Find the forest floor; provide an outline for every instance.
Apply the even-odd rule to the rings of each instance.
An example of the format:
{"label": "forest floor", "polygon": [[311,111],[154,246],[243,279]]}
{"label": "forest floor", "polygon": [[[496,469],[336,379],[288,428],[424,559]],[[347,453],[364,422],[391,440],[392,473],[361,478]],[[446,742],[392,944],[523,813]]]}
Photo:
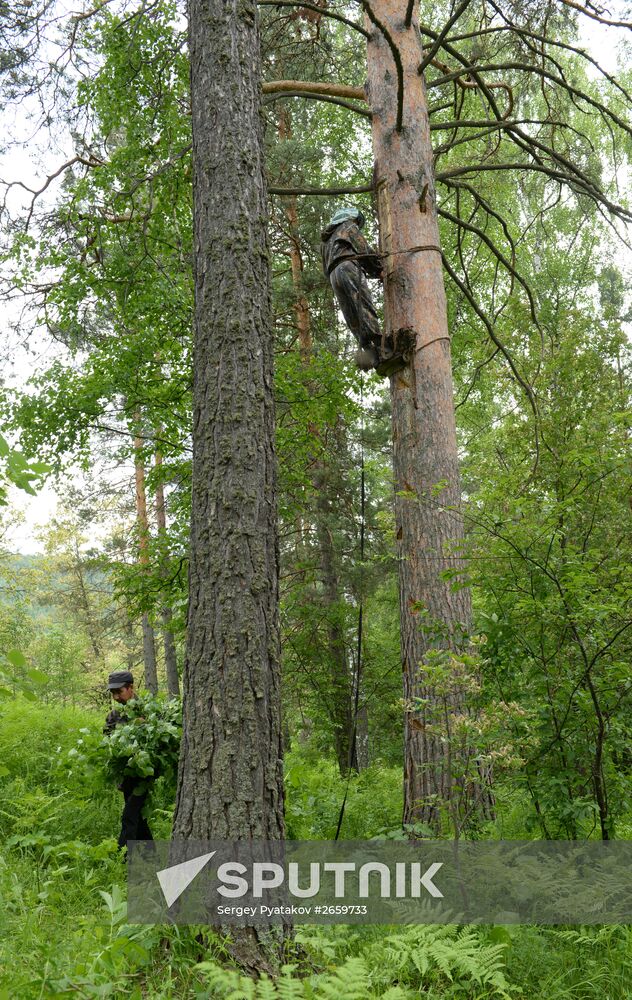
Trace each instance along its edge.
{"label": "forest floor", "polygon": [[[147,1000],[242,1000],[373,1000],[461,998],[475,1000],[499,997],[538,1000],[620,1000],[632,998],[632,928],[628,926],[571,927],[420,925],[402,927],[366,926],[301,927],[295,935],[299,948],[289,948],[286,968],[277,980],[252,982],[229,965],[224,942],[206,927],[131,925],[126,922],[126,869],[116,849],[121,794],[67,764],[82,729],[98,734],[103,723],[102,713],[33,704],[18,698],[0,707],[0,1000],[36,1000],[67,997]],[[345,786],[332,761],[319,759],[308,747],[289,752],[286,765],[288,836],[299,840],[332,838]],[[351,782],[343,835],[348,839],[384,835],[397,829],[401,810],[401,774],[398,769],[375,765]],[[171,804],[157,786],[150,822],[156,836],[169,837]],[[520,827],[521,805],[515,804],[505,816],[502,836],[529,837]]]}

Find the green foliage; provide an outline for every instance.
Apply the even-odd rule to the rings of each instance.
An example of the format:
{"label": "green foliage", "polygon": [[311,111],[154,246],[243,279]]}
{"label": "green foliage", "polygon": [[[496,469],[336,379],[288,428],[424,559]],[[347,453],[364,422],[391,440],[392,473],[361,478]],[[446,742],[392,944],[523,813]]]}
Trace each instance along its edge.
{"label": "green foliage", "polygon": [[75,840],[95,844],[110,837],[117,826],[118,796],[113,786],[107,786],[102,782],[96,785],[94,775],[86,773],[74,763],[76,758],[77,734],[81,730],[79,747],[96,746],[100,738],[100,727],[90,712],[28,702],[18,695],[13,700],[0,703],[0,830],[3,837],[39,837],[41,848]]}
{"label": "green foliage", "polygon": [[401,825],[402,793],[401,768],[387,767],[376,764],[358,774],[351,774],[348,779],[342,778],[335,761],[325,759],[312,748],[291,749],[285,756],[286,819],[288,840],[332,839],[336,832],[342,801],[347,795],[341,836],[345,839],[364,839],[385,834]]}
{"label": "green foliage", "polygon": [[37,495],[37,490],[46,474],[51,471],[50,466],[43,462],[30,460],[18,449],[11,448],[2,434],[0,434],[0,507],[7,505],[7,485],[12,485],[33,496]]}
{"label": "green foliage", "polygon": [[538,363],[539,402],[537,426],[525,399],[503,417],[497,400],[484,394],[494,426],[474,438],[465,468],[471,496],[470,575],[478,608],[478,628],[489,637],[485,650],[486,695],[491,703],[518,703],[521,713],[512,720],[514,753],[523,760],[521,779],[533,800],[532,824],[546,837],[589,835],[597,828],[602,836],[614,836],[617,820],[629,811],[629,760],[623,748],[629,741],[629,710],[632,693],[626,669],[631,654],[629,541],[631,530],[627,460],[628,441],[623,415],[629,395],[628,358],[620,323],[622,305],[616,317],[606,310],[595,324],[588,299],[578,308],[577,287],[596,274],[587,233],[586,243],[563,275],[559,260],[542,256],[540,283],[548,344]]}
{"label": "green foliage", "polygon": [[131,699],[122,706],[117,707],[123,721],[117,725],[113,732],[104,736],[96,749],[97,757],[101,759],[106,775],[118,783],[127,775],[145,779],[164,778],[169,785],[174,783],[177,770],[182,724],[182,708],[180,700],[144,694]]}
{"label": "green foliage", "polygon": [[[234,998],[238,1000],[338,1000],[343,997],[353,1000],[411,1000],[422,990],[446,989],[444,993],[430,995],[475,996],[476,987],[486,988],[484,996],[509,998],[513,995],[502,972],[504,944],[483,944],[477,936],[466,928],[422,926],[387,935],[382,941],[374,938],[358,948],[359,954],[346,958],[340,966],[329,972],[313,975],[301,983],[293,979],[297,966],[285,967],[274,983],[266,975],[256,983],[234,971],[227,970],[213,963],[202,963],[197,967],[204,973],[210,988],[209,997]],[[327,932],[311,931],[297,933],[297,941],[317,953],[322,948],[327,951]]]}
{"label": "green foliage", "polygon": [[[120,795],[68,758],[80,728],[83,745],[98,746],[103,714],[32,704],[18,698],[0,705],[0,827],[0,896],[0,996],[30,1000],[68,996],[178,1000],[246,999],[331,1000],[355,996],[360,1000],[407,1000],[421,994],[429,1000],[496,1000],[504,996],[527,1000],[628,1000],[632,958],[630,927],[576,928],[417,926],[403,927],[300,927],[280,976],[255,982],[227,966],[226,945],[205,927],[131,926],[126,922],[125,880],[113,835],[119,823]],[[290,755],[289,765],[300,768],[288,782],[289,816],[301,805],[302,835],[313,837],[324,827],[318,816],[320,805],[334,817],[334,801],[344,786],[332,761],[327,768],[307,753]],[[357,788],[352,781],[348,798],[353,819],[348,836],[362,836],[362,815],[366,816],[370,833],[386,812],[400,816],[401,772],[375,768]],[[515,827],[515,837],[524,838],[524,828]],[[174,800],[164,801],[170,812]]]}
{"label": "green foliage", "polygon": [[26,699],[32,701],[37,700],[37,695],[48,682],[48,676],[37,668],[30,666],[27,658],[20,649],[9,649],[4,653],[0,655],[0,681],[4,682],[0,688],[0,698],[10,698],[19,692]]}

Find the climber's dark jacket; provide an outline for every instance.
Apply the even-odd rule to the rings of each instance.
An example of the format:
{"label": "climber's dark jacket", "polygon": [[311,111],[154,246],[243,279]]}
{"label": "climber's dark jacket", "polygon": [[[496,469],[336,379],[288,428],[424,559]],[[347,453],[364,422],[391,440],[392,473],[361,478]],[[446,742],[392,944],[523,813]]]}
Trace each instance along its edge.
{"label": "climber's dark jacket", "polygon": [[331,274],[332,270],[340,263],[345,260],[357,261],[364,272],[370,277],[379,278],[382,273],[382,264],[380,256],[372,249],[365,239],[356,223],[349,219],[335,225],[330,224],[321,234],[321,250],[324,273],[328,278]]}
{"label": "climber's dark jacket", "polygon": [[381,258],[372,249],[362,235],[357,224],[350,219],[335,225],[331,224],[323,231],[321,249],[324,271],[328,278],[346,322],[361,348],[378,351],[381,340],[380,323],[365,276],[380,277],[382,273]]}

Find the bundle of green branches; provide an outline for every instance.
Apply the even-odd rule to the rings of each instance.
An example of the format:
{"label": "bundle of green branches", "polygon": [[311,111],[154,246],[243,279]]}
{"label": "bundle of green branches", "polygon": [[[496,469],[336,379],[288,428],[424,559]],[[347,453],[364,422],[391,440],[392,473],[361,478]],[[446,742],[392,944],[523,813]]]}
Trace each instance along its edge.
{"label": "bundle of green branches", "polygon": [[122,720],[110,735],[105,735],[98,748],[100,753],[105,753],[105,768],[107,775],[119,784],[125,777],[132,776],[141,779],[152,779],[163,777],[170,782],[174,781],[177,769],[181,735],[181,717],[182,707],[179,699],[166,699],[148,694],[144,694],[130,700],[118,709]]}

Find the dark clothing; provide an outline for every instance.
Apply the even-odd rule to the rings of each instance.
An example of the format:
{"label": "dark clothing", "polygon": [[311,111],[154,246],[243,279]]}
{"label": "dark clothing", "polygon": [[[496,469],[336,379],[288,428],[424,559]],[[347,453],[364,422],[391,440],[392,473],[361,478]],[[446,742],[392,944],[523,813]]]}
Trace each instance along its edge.
{"label": "dark clothing", "polygon": [[364,238],[357,224],[351,220],[346,220],[336,226],[331,225],[323,231],[321,249],[324,273],[329,280],[346,322],[361,348],[373,346],[379,349],[381,341],[381,331],[377,314],[365,276],[380,277],[382,273],[381,258],[372,249]]}
{"label": "dark clothing", "polygon": [[103,730],[104,735],[110,735],[114,730],[118,724],[124,724],[128,722],[128,719],[120,714],[118,709],[113,709],[108,713]]}
{"label": "dark clothing", "polygon": [[[135,776],[126,776],[117,787],[124,794],[124,804],[121,822],[121,829],[117,843],[120,848],[126,846],[129,840],[153,840],[152,834],[142,811],[147,802],[149,792],[145,791],[139,794],[134,794],[137,788],[143,781]],[[108,713],[103,731],[104,735],[110,735],[119,724],[127,724],[129,720],[117,709],[113,709]]]}
{"label": "dark clothing", "polygon": [[122,815],[121,830],[118,840],[118,846],[122,848],[127,845],[128,840],[145,840],[152,841],[153,837],[146,819],[141,813],[147,801],[148,795],[146,791],[140,794],[134,794],[138,784],[138,779],[130,776],[124,778],[121,787],[125,802]]}
{"label": "dark clothing", "polygon": [[362,349],[372,345],[379,348],[381,337],[380,324],[367,282],[357,262],[343,261],[336,266],[330,275],[329,280],[347,325]]}
{"label": "dark clothing", "polygon": [[370,277],[379,278],[382,273],[382,264],[380,256],[372,249],[362,234],[357,224],[351,220],[346,220],[336,225],[329,225],[321,234],[322,241],[321,250],[324,272],[328,277],[337,265],[344,260],[350,260],[355,263],[359,263],[363,271]]}

